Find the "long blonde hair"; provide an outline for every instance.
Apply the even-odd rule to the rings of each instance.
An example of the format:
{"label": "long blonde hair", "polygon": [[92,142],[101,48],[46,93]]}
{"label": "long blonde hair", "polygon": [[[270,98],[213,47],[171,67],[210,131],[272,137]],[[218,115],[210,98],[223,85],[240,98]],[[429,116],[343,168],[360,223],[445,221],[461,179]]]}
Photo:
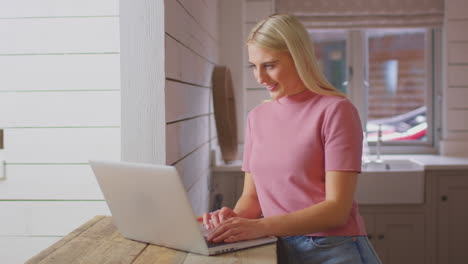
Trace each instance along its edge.
{"label": "long blonde hair", "polygon": [[313,49],[313,44],[304,26],[293,15],[280,14],[276,14],[268,17],[257,23],[251,31],[247,39],[247,45],[252,44],[262,48],[270,49],[281,52],[288,52],[291,56],[294,62],[297,71],[300,78],[308,90],[321,95],[335,95],[347,97],[346,95],[337,90],[325,77],[318,64]]}

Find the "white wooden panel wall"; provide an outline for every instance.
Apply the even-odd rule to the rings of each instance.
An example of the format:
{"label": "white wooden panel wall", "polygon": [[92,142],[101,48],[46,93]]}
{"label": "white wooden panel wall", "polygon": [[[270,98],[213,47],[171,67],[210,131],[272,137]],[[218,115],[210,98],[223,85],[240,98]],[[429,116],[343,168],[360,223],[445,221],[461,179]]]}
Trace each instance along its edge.
{"label": "white wooden panel wall", "polygon": [[58,164],[63,163],[76,164],[87,163],[89,159],[107,159],[118,160],[120,157],[120,149],[119,145],[120,137],[120,128],[28,128],[24,128],[16,128],[6,129],[4,133],[5,145],[4,154],[7,164],[24,164],[37,163]]}
{"label": "white wooden panel wall", "polygon": [[[174,16],[171,15],[165,16],[166,28],[166,33],[170,35],[179,42],[181,43],[203,58],[213,63],[217,60],[216,40],[208,33],[209,28],[204,29],[202,24],[197,20],[202,20],[203,22],[202,16],[212,17],[216,18],[215,13],[209,14],[206,9],[203,9],[205,2],[201,0],[182,1],[166,0],[166,9],[178,15]],[[214,23],[217,21],[211,21]]]}
{"label": "white wooden panel wall", "polygon": [[36,17],[59,17],[68,16],[66,17],[75,16],[116,16],[119,12],[119,2],[114,0],[102,0],[98,1],[90,0],[82,0],[78,1],[74,0],[43,0],[39,1],[33,0],[17,0],[13,1],[9,0],[0,0],[0,18],[13,18]]}
{"label": "white wooden panel wall", "polygon": [[167,102],[171,102],[171,105],[167,105],[166,116],[166,122],[173,122],[179,120],[193,117],[207,114],[209,110],[210,98],[210,89],[205,88],[174,81],[166,81],[166,92],[165,94]]}
{"label": "white wooden panel wall", "polygon": [[0,181],[0,218],[2,222],[0,229],[0,258],[2,263],[20,264],[95,215],[109,213],[93,175],[87,163],[90,158],[109,159],[120,159],[120,127],[119,32],[119,0],[89,1],[65,0],[61,1],[49,0],[42,1],[24,0],[13,1],[0,0],[0,34],[5,41],[0,41],[0,113],[0,127],[5,130],[5,149],[0,150],[0,157],[6,161],[6,178]]}
{"label": "white wooden panel wall", "polygon": [[449,87],[463,86],[467,86],[468,80],[468,65],[448,65],[447,70],[447,82]]}
{"label": "white wooden panel wall", "polygon": [[191,15],[194,18],[204,31],[206,31],[210,36],[216,40],[218,39],[219,32],[218,27],[218,6],[219,8],[218,0],[177,0]]}
{"label": "white wooden panel wall", "polygon": [[441,150],[442,154],[451,155],[461,155],[468,156],[468,122],[468,101],[465,99],[468,98],[468,30],[465,29],[468,27],[468,7],[465,0],[445,0],[446,11],[445,22],[446,37],[445,35],[445,45],[446,62],[445,66],[446,72],[446,78],[444,90],[444,133],[443,140],[441,143]]}
{"label": "white wooden panel wall", "polygon": [[24,237],[15,236],[11,237],[0,237],[0,256],[2,257],[2,261],[6,261],[8,263],[15,264],[24,263],[28,259],[44,249],[45,246],[50,245],[58,241],[62,237]]}
{"label": "white wooden panel wall", "polygon": [[447,29],[447,41],[451,42],[456,41],[468,41],[468,34],[464,34],[468,28],[468,20],[453,20],[455,21],[450,21],[449,25],[450,25]]}
{"label": "white wooden panel wall", "polygon": [[464,131],[468,131],[468,125],[467,110],[463,110],[449,109],[447,114],[451,117],[447,120],[447,127],[451,130],[460,131],[460,130]]}
{"label": "white wooden panel wall", "polygon": [[12,165],[6,167],[7,180],[0,184],[0,199],[5,200],[46,200],[50,199],[57,200],[103,200],[103,196],[96,181],[94,174],[88,164],[73,164],[75,165],[61,164],[52,165],[46,164],[33,164],[29,165],[17,164]]}
{"label": "white wooden panel wall", "polygon": [[195,53],[170,36],[166,35],[166,74],[166,78],[203,87],[211,87],[211,74],[214,64]]}
{"label": "white wooden panel wall", "polygon": [[[209,155],[205,155],[209,150],[209,144],[205,144],[194,150],[194,152],[176,164],[175,165],[178,172],[181,176],[184,187],[188,190],[192,189],[194,185],[198,182],[200,177],[204,177],[207,172],[206,170],[208,169],[206,165],[209,161]],[[195,172],[199,173],[194,177],[190,177]],[[208,185],[208,181],[204,182]]]}
{"label": "white wooden panel wall", "polygon": [[166,157],[166,164],[173,164],[190,153],[197,148],[209,141],[209,119],[207,115],[204,116],[166,125],[166,144],[167,148]]}
{"label": "white wooden panel wall", "polygon": [[0,20],[0,32],[3,39],[8,39],[8,41],[0,41],[0,54],[39,54],[50,53],[54,54],[61,53],[98,53],[115,52],[119,50],[119,36],[118,17],[88,17],[84,18],[24,18]]}
{"label": "white wooden panel wall", "polygon": [[196,215],[201,215],[207,210],[208,198],[210,179],[207,175],[210,175],[210,168],[205,164],[209,164],[209,153],[210,149],[209,144],[205,144],[196,149],[193,153],[174,165],[181,176],[184,186],[187,191],[193,210]]}
{"label": "white wooden panel wall", "polygon": [[[450,106],[448,106],[452,109],[468,109],[467,103],[468,97],[468,90],[467,88],[459,87],[451,87],[449,93],[447,93],[447,101],[450,102]],[[462,123],[468,123],[468,119],[467,122],[459,122]]]}
{"label": "white wooden panel wall", "polygon": [[62,54],[58,55],[14,56],[2,56],[0,60],[0,71],[3,75],[0,79],[0,91],[11,91],[78,90],[118,90],[120,85],[119,74],[119,54],[76,54],[67,56]]}
{"label": "white wooden panel wall", "polygon": [[468,60],[468,47],[465,42],[457,42],[453,41],[455,42],[448,42],[448,51],[447,49],[448,55],[448,63],[451,64],[465,64]]}
{"label": "white wooden panel wall", "polygon": [[199,215],[208,210],[208,185],[210,177],[210,144],[211,124],[210,119],[213,112],[211,106],[211,76],[213,68],[218,61],[218,0],[212,0],[208,1],[198,0],[185,1],[181,0],[165,0],[166,60],[166,96],[166,163],[176,166],[180,174],[195,213]]}
{"label": "white wooden panel wall", "polygon": [[78,126],[119,126],[120,122],[120,91],[74,91],[65,93],[61,92],[7,92],[1,93],[0,100],[0,112],[4,113],[13,109],[13,115],[5,117],[11,127],[22,127],[26,126],[31,127]]}
{"label": "white wooden panel wall", "polygon": [[448,19],[466,19],[468,12],[468,5],[466,5],[466,0],[446,0],[445,3],[445,14]]}
{"label": "white wooden panel wall", "polygon": [[121,158],[125,161],[159,164],[163,164],[165,160],[165,101],[164,97],[165,75],[164,19],[165,15],[163,1],[129,0],[120,0],[121,63],[122,99],[121,103],[122,113],[121,123],[122,139],[121,144],[122,154]]}

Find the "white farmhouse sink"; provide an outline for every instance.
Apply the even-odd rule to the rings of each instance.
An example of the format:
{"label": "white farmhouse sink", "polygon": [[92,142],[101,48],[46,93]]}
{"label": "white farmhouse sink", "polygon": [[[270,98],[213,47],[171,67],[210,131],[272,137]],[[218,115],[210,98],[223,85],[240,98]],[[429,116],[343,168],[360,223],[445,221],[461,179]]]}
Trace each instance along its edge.
{"label": "white farmhouse sink", "polygon": [[410,160],[387,160],[380,163],[375,162],[363,164],[361,173],[358,178],[358,182],[355,197],[359,204],[420,204],[424,202],[424,167],[421,165]]}

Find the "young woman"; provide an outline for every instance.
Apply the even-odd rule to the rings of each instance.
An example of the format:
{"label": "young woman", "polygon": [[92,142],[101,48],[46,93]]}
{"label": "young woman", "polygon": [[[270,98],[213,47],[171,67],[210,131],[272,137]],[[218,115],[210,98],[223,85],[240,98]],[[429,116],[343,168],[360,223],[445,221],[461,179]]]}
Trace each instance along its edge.
{"label": "young woman", "polygon": [[233,242],[271,235],[278,237],[278,258],[280,263],[381,263],[367,238],[365,228],[354,198],[357,176],[361,168],[362,136],[361,124],[357,111],[350,101],[327,81],[318,66],[307,31],[295,17],[287,15],[273,15],[256,24],[248,37],[247,44],[250,65],[257,81],[268,89],[273,100],[259,105],[249,113],[246,128],[243,164],[242,170],[246,172],[243,193],[234,209],[226,208],[204,215],[204,224],[211,231],[208,239],[217,242]]}

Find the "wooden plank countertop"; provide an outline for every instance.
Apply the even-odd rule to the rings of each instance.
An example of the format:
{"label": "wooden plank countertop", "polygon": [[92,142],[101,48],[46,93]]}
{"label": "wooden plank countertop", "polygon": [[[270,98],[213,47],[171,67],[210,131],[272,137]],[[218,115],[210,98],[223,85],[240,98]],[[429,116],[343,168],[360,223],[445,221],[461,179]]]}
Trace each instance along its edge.
{"label": "wooden plank countertop", "polygon": [[96,216],[60,240],[27,261],[26,264],[59,264],[70,263],[91,264],[116,263],[152,264],[167,263],[171,264],[214,263],[246,263],[265,264],[276,263],[276,245],[272,244],[236,251],[215,256],[206,256],[180,251],[123,238],[114,225],[110,216]]}

